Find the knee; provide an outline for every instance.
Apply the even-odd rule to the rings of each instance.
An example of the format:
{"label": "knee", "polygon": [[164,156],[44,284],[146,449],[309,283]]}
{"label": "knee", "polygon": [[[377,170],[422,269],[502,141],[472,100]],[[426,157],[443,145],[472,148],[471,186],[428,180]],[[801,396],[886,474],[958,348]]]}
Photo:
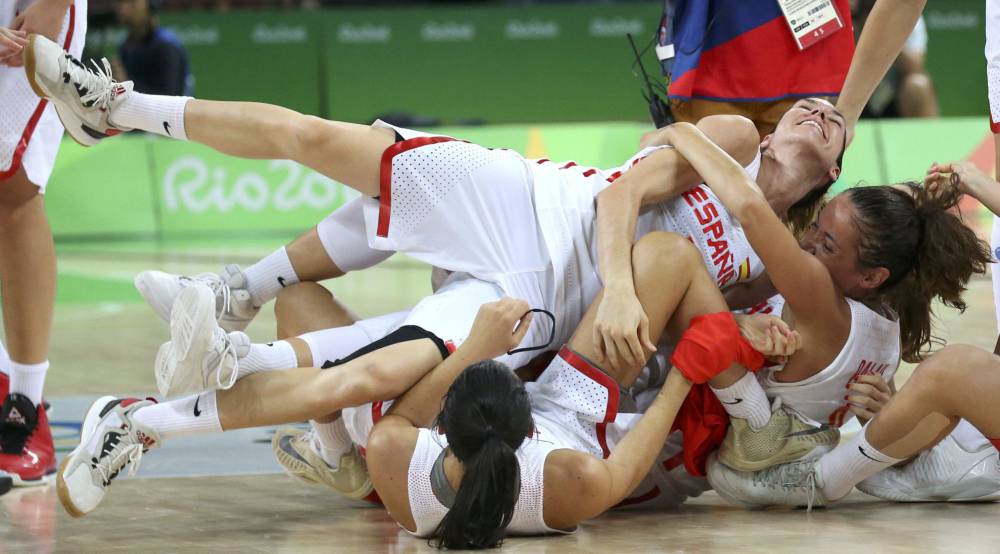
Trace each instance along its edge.
{"label": "knee", "polygon": [[277,338],[283,339],[318,330],[349,325],[354,322],[354,317],[343,305],[336,301],[331,292],[317,283],[306,282],[296,284],[283,289],[278,294],[274,308],[278,327]]}
{"label": "knee", "polygon": [[16,180],[24,182],[12,182],[16,179],[0,182],[0,226],[5,227],[18,224],[24,216],[35,209],[44,215],[43,198],[37,187],[29,182],[23,177]]}
{"label": "knee", "polygon": [[632,255],[633,271],[636,280],[645,277],[662,277],[666,274],[676,275],[680,272],[686,271],[694,264],[702,264],[701,256],[692,243],[678,234],[663,232],[654,232],[644,235],[633,247]]}
{"label": "knee", "polygon": [[331,140],[335,139],[337,135],[337,128],[328,121],[318,117],[307,115],[303,115],[295,119],[292,124],[294,128],[293,131],[294,143],[300,151],[315,151],[323,147]]}
{"label": "knee", "polygon": [[945,391],[973,385],[976,373],[987,370],[992,366],[1000,366],[1000,359],[987,351],[968,345],[949,345],[918,364],[906,385],[925,390],[928,394],[939,395]]}

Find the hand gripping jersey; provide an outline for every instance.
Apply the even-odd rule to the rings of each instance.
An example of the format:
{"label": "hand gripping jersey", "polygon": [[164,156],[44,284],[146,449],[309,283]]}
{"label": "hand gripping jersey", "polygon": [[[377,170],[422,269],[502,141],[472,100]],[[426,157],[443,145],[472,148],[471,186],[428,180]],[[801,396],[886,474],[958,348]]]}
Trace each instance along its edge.
{"label": "hand gripping jersey", "polygon": [[[769,397],[781,396],[784,405],[789,406],[815,421],[840,427],[855,416],[849,411],[845,398],[848,386],[862,376],[872,374],[881,375],[887,382],[891,381],[900,361],[900,333],[898,321],[884,317],[862,303],[851,299],[846,299],[851,309],[851,327],[847,340],[840,352],[830,365],[808,378],[797,382],[779,382],[774,378],[783,366],[764,368],[756,374]],[[769,313],[780,315],[785,303],[783,297],[776,295],[761,306],[754,308],[753,313]]]}

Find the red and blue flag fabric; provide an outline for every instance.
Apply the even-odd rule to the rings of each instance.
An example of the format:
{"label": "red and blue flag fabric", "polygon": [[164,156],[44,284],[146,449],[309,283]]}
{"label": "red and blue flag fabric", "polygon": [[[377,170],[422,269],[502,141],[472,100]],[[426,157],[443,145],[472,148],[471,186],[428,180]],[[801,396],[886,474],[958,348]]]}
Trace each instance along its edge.
{"label": "red and blue flag fabric", "polygon": [[776,0],[674,0],[673,41],[675,50],[669,94],[672,99],[687,100],[694,98],[727,101],[771,101],[795,97],[839,95],[854,52],[854,36],[850,17],[849,0],[832,0],[844,24],[843,28],[803,51],[799,50]]}

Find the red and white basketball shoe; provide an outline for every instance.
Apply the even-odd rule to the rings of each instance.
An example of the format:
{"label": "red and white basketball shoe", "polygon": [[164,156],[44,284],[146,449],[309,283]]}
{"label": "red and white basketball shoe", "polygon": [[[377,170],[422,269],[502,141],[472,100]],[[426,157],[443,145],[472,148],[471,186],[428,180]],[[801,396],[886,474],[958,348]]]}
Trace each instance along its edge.
{"label": "red and white basketball shoe", "polygon": [[127,467],[130,473],[136,472],[143,453],[159,443],[159,437],[153,429],[135,420],[133,416],[137,410],[156,403],[153,399],[119,398],[108,396],[98,399],[89,409],[82,426],[80,444],[62,461],[57,480],[57,490],[60,501],[68,513],[74,517],[82,517],[97,507],[103,499],[112,481]]}
{"label": "red and white basketball shoe", "polygon": [[45,409],[36,405],[26,396],[15,393],[6,395],[0,413],[0,470],[10,474],[14,486],[39,486],[48,483],[56,469],[54,445]]}

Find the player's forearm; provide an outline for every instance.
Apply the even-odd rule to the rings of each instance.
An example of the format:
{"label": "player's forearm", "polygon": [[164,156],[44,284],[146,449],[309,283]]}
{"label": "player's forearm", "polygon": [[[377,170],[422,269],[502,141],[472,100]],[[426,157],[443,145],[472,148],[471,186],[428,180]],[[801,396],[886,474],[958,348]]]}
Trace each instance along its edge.
{"label": "player's forearm", "polygon": [[610,505],[615,505],[626,497],[638,486],[649,471],[663,447],[672,427],[677,414],[692,385],[678,370],[672,369],[668,375],[666,381],[657,396],[638,422],[615,447],[607,461],[613,467]]}
{"label": "player's forearm", "polygon": [[900,52],[906,40],[911,33],[926,3],[926,0],[878,0],[867,19],[837,104],[838,108],[853,127],[874,90]]}
{"label": "player's forearm", "polygon": [[470,365],[484,359],[482,355],[471,342],[467,342],[440,363],[398,399],[392,407],[392,414],[406,419],[415,427],[429,428],[440,410],[441,402],[451,385],[462,371]]}
{"label": "player's forearm", "polygon": [[983,182],[970,183],[969,186],[968,194],[975,198],[994,214],[1000,215],[1000,182],[990,179]]}
{"label": "player's forearm", "polygon": [[641,200],[627,186],[627,182],[622,182],[609,187],[597,196],[597,217],[598,265],[606,293],[619,292],[635,294],[632,270],[631,253],[635,235]]}
{"label": "player's forearm", "polygon": [[745,225],[749,225],[753,216],[759,212],[761,208],[770,209],[761,191],[736,161],[707,137],[695,126],[684,123],[671,125],[671,139],[677,151],[689,161],[705,182],[720,199],[728,211]]}

